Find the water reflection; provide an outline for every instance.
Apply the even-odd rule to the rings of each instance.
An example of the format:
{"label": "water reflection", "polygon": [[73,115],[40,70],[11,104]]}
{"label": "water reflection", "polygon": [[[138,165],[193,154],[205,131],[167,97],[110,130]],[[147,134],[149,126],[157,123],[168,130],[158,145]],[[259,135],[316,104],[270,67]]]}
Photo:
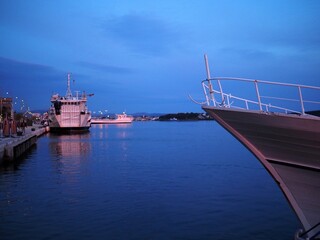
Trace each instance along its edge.
{"label": "water reflection", "polygon": [[97,128],[101,129],[114,128],[112,127],[121,128],[131,128],[132,126],[132,124],[128,124],[121,123],[117,124],[97,124],[91,125],[92,130],[93,129]]}
{"label": "water reflection", "polygon": [[[95,124],[91,126],[92,130],[93,130],[92,133],[94,136],[102,139],[103,138],[107,138],[112,136],[109,136],[109,131],[116,130],[116,137],[120,139],[124,139],[128,137],[128,131],[126,131],[132,127],[132,124],[110,124],[112,125],[106,124]],[[97,131],[98,130],[100,131]]]}
{"label": "water reflection", "polygon": [[94,146],[99,146],[98,154],[99,158],[106,160],[107,159],[115,159],[123,161],[127,161],[128,156],[130,148],[130,144],[132,144],[132,141],[134,132],[131,124],[96,124],[92,126],[90,131],[91,133],[91,140],[93,140]]}
{"label": "water reflection", "polygon": [[56,155],[63,156],[61,157],[87,155],[91,148],[89,140],[90,136],[89,132],[84,134],[62,135],[52,135],[55,141],[52,141],[51,144],[50,148],[52,153]]}
{"label": "water reflection", "polygon": [[90,133],[86,133],[84,134],[62,135],[54,135],[50,134],[51,141],[50,142],[50,151],[53,157],[53,168],[58,172],[63,174],[66,173],[71,174],[75,174],[80,172],[83,164],[87,162],[91,151]]}

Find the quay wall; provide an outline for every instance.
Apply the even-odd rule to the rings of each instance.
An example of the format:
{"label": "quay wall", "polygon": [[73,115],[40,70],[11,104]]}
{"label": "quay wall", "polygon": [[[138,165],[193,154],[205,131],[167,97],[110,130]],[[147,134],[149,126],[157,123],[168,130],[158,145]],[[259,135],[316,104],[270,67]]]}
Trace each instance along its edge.
{"label": "quay wall", "polygon": [[46,133],[49,131],[49,127],[45,127],[43,128],[34,128],[26,129],[25,134],[21,136],[17,136],[6,138],[2,138],[0,142],[0,165],[1,165],[6,161],[13,161],[24,153],[37,142],[37,138]]}

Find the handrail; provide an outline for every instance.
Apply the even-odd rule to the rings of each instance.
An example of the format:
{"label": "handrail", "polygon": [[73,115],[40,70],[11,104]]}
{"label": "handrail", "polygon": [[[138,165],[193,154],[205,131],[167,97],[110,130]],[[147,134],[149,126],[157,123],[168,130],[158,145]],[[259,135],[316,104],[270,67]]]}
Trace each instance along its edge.
{"label": "handrail", "polygon": [[[249,110],[249,104],[253,104],[259,107],[259,110],[268,112],[272,109],[279,111],[282,111],[286,113],[297,113],[305,115],[306,114],[305,107],[306,103],[318,104],[320,110],[320,101],[307,100],[303,96],[302,91],[306,89],[320,91],[320,87],[311,86],[298,84],[286,83],[275,82],[243,78],[221,77],[215,77],[213,78],[206,79],[201,82],[205,96],[207,105],[211,105],[211,102],[215,106],[226,107],[230,108],[232,104],[231,100],[235,100],[242,101],[245,105],[245,107],[240,107]],[[231,81],[244,82],[253,84],[253,89],[255,93],[256,100],[252,100],[235,96],[227,93],[223,92],[221,83],[226,81]],[[281,97],[266,96],[261,94],[261,89],[262,85],[272,85],[278,87],[285,87],[296,88],[298,95],[298,99],[285,98]],[[285,107],[283,107],[265,102],[265,99],[281,100],[282,102],[287,101],[298,102],[300,105],[300,111],[295,110]],[[219,97],[222,99],[219,103],[217,100]],[[237,106],[233,106],[231,107],[240,108]],[[216,84],[213,83],[216,81]]]}
{"label": "handrail", "polygon": [[235,80],[249,82],[256,82],[265,84],[278,85],[294,87],[298,87],[314,89],[320,90],[320,87],[306,85],[298,84],[287,83],[277,82],[268,81],[255,79],[242,78],[228,77],[213,77],[215,78],[206,79],[202,81],[213,80]]}

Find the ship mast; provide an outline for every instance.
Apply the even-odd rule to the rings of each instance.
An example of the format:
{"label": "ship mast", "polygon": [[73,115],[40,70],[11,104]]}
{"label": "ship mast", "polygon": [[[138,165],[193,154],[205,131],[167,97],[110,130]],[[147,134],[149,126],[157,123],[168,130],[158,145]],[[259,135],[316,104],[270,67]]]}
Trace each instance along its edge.
{"label": "ship mast", "polygon": [[207,97],[207,105],[211,104],[208,102],[212,99],[214,106],[216,106],[216,102],[214,97],[214,93],[211,81],[210,70],[208,60],[208,58],[206,54],[204,55],[206,70],[207,78],[209,90],[209,92],[211,99],[208,99]]}
{"label": "ship mast", "polygon": [[[217,103],[215,98],[214,93],[213,87],[211,81],[210,70],[208,60],[208,58],[206,54],[204,56],[206,68],[207,78],[209,90],[210,95],[211,99],[209,99],[213,101],[214,106],[216,106],[216,102]],[[221,84],[219,78],[217,81],[219,88],[221,96],[221,103],[219,104],[223,104],[224,102],[224,98]],[[209,106],[209,101],[207,98],[207,102]]]}
{"label": "ship mast", "polygon": [[70,83],[71,73],[68,73],[67,82],[67,87],[66,98],[68,99],[72,98],[72,93],[70,87]]}

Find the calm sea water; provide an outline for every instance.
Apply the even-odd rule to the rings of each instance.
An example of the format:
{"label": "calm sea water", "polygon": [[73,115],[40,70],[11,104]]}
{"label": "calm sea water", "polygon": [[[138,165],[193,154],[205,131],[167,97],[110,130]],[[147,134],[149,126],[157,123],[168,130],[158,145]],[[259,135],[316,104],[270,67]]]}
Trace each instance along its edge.
{"label": "calm sea water", "polygon": [[19,164],[0,171],[0,239],[7,239],[219,239],[223,240],[232,239],[293,239],[293,234],[300,225],[295,215],[275,183],[251,153],[214,121],[196,122],[135,122],[131,125],[93,125],[89,134],[60,136],[49,134],[38,139],[37,146],[28,153]]}

